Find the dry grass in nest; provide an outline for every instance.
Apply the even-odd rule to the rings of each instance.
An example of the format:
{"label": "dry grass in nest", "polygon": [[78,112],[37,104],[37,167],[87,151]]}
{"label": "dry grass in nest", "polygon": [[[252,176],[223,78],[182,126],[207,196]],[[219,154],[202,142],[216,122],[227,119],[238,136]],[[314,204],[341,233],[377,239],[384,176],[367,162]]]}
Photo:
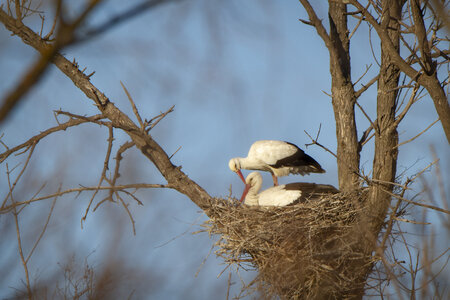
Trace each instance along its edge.
{"label": "dry grass in nest", "polygon": [[349,242],[352,226],[355,222],[358,208],[360,210],[361,196],[359,192],[354,194],[336,194],[290,206],[269,208],[242,206],[235,200],[213,199],[209,213],[210,218],[204,225],[209,233],[220,236],[215,253],[224,259],[226,263],[244,266],[250,264],[257,269],[259,275],[248,289],[255,288],[268,298],[278,296],[283,299],[319,299],[340,297],[344,294],[350,295],[356,276],[346,269],[351,261],[362,257],[352,249]]}

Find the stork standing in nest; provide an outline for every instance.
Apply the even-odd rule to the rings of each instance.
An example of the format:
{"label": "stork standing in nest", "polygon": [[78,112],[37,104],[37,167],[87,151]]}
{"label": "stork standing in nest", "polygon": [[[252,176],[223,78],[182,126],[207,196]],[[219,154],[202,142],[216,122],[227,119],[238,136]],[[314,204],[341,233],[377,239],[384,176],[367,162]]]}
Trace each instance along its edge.
{"label": "stork standing in nest", "polygon": [[278,186],[278,181],[277,177],[284,176],[291,174],[296,174],[305,175],[311,173],[325,173],[325,170],[321,167],[319,163],[294,144],[288,142],[273,140],[263,140],[253,143],[246,158],[232,158],[229,162],[229,167],[232,171],[237,173],[241,179],[245,184],[245,180],[242,174],[241,169],[269,171],[272,175],[274,186]]}
{"label": "stork standing in nest", "polygon": [[244,201],[244,204],[252,206],[284,206],[306,201],[308,199],[314,199],[325,195],[338,193],[339,191],[331,185],[297,182],[299,183],[289,183],[289,184],[272,187],[265,190],[260,193],[258,193],[261,188],[263,180],[261,175],[257,172],[251,172],[246,179],[246,186],[240,201]]}

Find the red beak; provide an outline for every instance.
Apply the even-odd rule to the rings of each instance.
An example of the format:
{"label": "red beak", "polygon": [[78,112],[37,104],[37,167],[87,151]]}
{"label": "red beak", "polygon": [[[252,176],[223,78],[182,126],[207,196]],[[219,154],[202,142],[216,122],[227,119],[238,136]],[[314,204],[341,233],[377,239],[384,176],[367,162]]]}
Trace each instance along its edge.
{"label": "red beak", "polygon": [[242,203],[244,201],[247,194],[250,188],[250,186],[251,185],[247,184],[246,183],[245,188],[241,197],[240,202]]}
{"label": "red beak", "polygon": [[241,170],[239,170],[236,172],[239,177],[240,177],[244,184],[246,184],[245,178],[243,176]]}

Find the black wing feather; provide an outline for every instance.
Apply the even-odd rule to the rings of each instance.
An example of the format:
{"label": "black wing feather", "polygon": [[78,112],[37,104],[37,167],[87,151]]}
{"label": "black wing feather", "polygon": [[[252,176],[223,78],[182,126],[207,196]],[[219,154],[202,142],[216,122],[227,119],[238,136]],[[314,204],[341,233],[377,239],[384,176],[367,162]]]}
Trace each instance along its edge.
{"label": "black wing feather", "polygon": [[307,155],[304,151],[294,144],[287,142],[286,143],[291,145],[297,148],[297,152],[290,156],[277,161],[276,163],[270,166],[274,168],[288,167],[299,168],[299,173],[303,172],[324,173],[325,171],[316,160],[314,160],[311,156]]}

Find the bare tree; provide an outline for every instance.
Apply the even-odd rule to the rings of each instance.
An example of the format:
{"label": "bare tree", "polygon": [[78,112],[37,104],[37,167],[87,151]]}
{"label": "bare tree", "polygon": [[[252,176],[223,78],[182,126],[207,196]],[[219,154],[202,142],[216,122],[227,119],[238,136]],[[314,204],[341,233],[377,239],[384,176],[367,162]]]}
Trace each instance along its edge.
{"label": "bare tree", "polygon": [[[386,215],[391,203],[397,175],[398,139],[397,127],[417,98],[417,91],[422,87],[426,89],[433,100],[449,142],[450,110],[444,88],[448,85],[448,77],[442,81],[438,79],[437,66],[441,64],[448,64],[448,56],[437,46],[442,40],[439,36],[439,30],[443,28],[443,22],[436,16],[430,2],[426,1],[422,5],[417,1],[409,1],[405,7],[406,1],[369,1],[364,5],[357,1],[329,1],[329,32],[327,32],[310,3],[307,1],[299,0],[309,16],[309,21],[302,21],[314,27],[330,52],[330,69],[332,77],[332,96],[335,115],[338,145],[337,152],[340,188],[344,190],[356,189],[361,179],[367,183],[370,189],[366,205],[357,226],[364,229],[354,244],[361,246],[361,251],[367,255],[368,261],[354,266],[357,274],[365,264],[367,270],[361,272],[355,284],[360,284],[360,290],[353,296],[357,298],[362,297],[367,276],[372,271],[373,265],[370,261],[370,256],[374,249],[381,249],[379,255],[384,251],[384,242],[377,246],[377,237],[385,223]],[[351,78],[351,70],[349,46],[351,37],[361,24],[366,23],[375,29],[380,40],[381,58],[378,75],[364,84],[358,92],[354,90],[355,85]],[[375,136],[375,151],[371,178],[359,174],[360,151],[371,136]],[[377,92],[377,116],[375,120],[371,120],[357,100],[374,83],[378,83]],[[410,100],[398,115],[399,94],[406,88],[399,85],[401,71],[412,80],[406,87],[412,89]],[[358,143],[356,135],[355,104],[360,108],[371,124]],[[359,20],[351,34],[346,21],[349,15]],[[400,42],[411,52],[404,59],[400,55]],[[427,9],[432,11],[427,31],[425,27],[425,13]],[[418,44],[410,45],[408,35],[413,35]],[[350,13],[347,10],[348,3],[357,10]],[[420,65],[418,70],[412,69],[415,64]],[[431,49],[429,45],[433,45],[435,52],[431,54]],[[372,129],[374,134],[368,137]]]}
{"label": "bare tree", "polygon": [[[134,114],[135,121],[121,110],[90,81],[91,74],[87,75],[75,61],[70,62],[60,52],[64,47],[81,42],[140,12],[144,8],[155,6],[165,1],[149,1],[107,21],[98,27],[80,33],[80,26],[101,1],[92,1],[70,22],[64,12],[63,1],[58,1],[55,10],[55,21],[48,34],[31,29],[22,20],[34,11],[29,1],[7,1],[7,6],[0,9],[0,20],[7,29],[42,55],[15,90],[4,98],[0,112],[0,121],[4,119],[31,86],[39,80],[49,64],[53,64],[79,88],[100,112],[96,115],[84,116],[56,110],[57,125],[0,154],[0,162],[5,162],[15,153],[27,154],[27,159],[18,176],[13,178],[7,170],[9,190],[0,208],[1,212],[13,214],[15,220],[20,256],[26,275],[27,298],[32,299],[34,293],[27,269],[28,256],[23,253],[18,215],[23,207],[42,200],[53,199],[54,204],[61,195],[94,191],[82,220],[86,220],[88,214],[107,201],[116,201],[122,204],[134,227],[134,220],[125,198],[141,203],[132,191],[150,188],[169,188],[187,196],[211,219],[208,231],[222,236],[218,243],[219,253],[230,264],[249,264],[261,272],[256,281],[267,284],[259,291],[284,298],[361,299],[369,287],[368,280],[382,268],[388,273],[393,273],[387,258],[388,244],[394,233],[394,224],[405,211],[404,202],[449,215],[448,209],[407,199],[405,194],[415,177],[400,181],[397,171],[398,150],[400,146],[397,129],[425,88],[433,101],[448,141],[450,141],[450,110],[445,90],[448,85],[448,77],[440,78],[439,66],[449,66],[448,49],[438,48],[449,39],[441,35],[449,16],[441,16],[432,2],[415,0],[377,1],[329,1],[328,23],[323,22],[309,1],[299,0],[309,19],[301,21],[315,29],[329,51],[332,84],[331,95],[336,125],[337,151],[336,155],[341,194],[320,201],[282,210],[267,211],[236,206],[235,199],[215,199],[171,161],[173,154],[169,155],[151,135],[151,131],[174,107],[148,120],[142,117],[128,90],[122,85]],[[94,186],[69,189],[21,201],[14,198],[13,193],[39,141],[52,134],[85,123],[96,124],[108,128],[108,145],[99,182]],[[350,54],[350,40],[361,25],[375,31],[380,42],[379,66],[375,76],[357,90],[356,85],[362,78],[354,81],[351,76],[352,62]],[[157,169],[168,183],[162,184],[135,183],[118,185],[122,157],[125,152],[135,146]],[[358,100],[376,82],[378,91],[376,119],[372,120]],[[371,177],[360,172],[360,153],[373,138],[375,147]],[[360,109],[370,123],[359,139],[355,114],[356,109]],[[121,145],[116,153],[111,153],[117,131],[126,133],[130,140]],[[107,195],[93,206],[95,198],[105,190]],[[348,17],[354,19],[356,24],[350,34]],[[323,147],[316,137],[312,139],[312,143]],[[114,158],[113,174],[107,175]],[[402,93],[408,96],[405,104],[401,99]],[[66,117],[66,121],[60,122],[62,116]],[[410,271],[414,276],[418,269]],[[406,75],[401,84],[402,74]]]}

